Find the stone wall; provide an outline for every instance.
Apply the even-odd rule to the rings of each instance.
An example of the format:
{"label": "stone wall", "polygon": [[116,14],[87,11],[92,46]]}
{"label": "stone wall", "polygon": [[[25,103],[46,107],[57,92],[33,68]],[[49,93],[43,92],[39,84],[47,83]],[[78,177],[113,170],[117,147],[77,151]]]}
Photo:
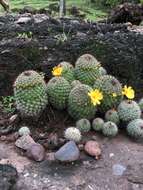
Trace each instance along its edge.
{"label": "stone wall", "polygon": [[[46,81],[51,77],[51,69],[61,61],[68,61],[74,64],[77,58],[84,53],[90,53],[97,57],[109,72],[119,78],[124,84],[126,83],[131,85],[139,91],[143,84],[143,66],[142,62],[143,58],[143,33],[140,31],[134,31],[128,28],[128,24],[115,24],[115,25],[100,23],[93,23],[76,20],[68,19],[57,20],[50,18],[46,15],[37,15],[26,14],[14,16],[10,15],[0,17],[0,96],[12,94],[12,85],[18,74],[27,69],[34,69],[46,73]],[[23,34],[27,37],[22,37]]]}

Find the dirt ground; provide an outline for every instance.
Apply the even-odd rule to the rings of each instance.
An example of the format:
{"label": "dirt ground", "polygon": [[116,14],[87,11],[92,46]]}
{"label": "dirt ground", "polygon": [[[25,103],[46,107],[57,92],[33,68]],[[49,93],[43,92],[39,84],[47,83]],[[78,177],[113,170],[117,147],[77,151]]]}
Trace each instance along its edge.
{"label": "dirt ground", "polygon": [[[0,163],[4,163],[8,161],[16,167],[18,171],[19,176],[18,181],[16,187],[19,190],[143,190],[143,152],[142,144],[131,141],[128,137],[123,134],[121,134],[116,138],[110,140],[94,133],[91,137],[95,139],[100,143],[102,150],[102,155],[101,159],[97,161],[81,152],[81,157],[77,162],[68,164],[59,163],[55,161],[46,160],[40,163],[33,162],[18,153],[13,143],[6,144],[1,142],[0,145]],[[118,174],[114,172],[113,167],[115,164],[119,164],[125,167],[126,169],[122,174]]]}

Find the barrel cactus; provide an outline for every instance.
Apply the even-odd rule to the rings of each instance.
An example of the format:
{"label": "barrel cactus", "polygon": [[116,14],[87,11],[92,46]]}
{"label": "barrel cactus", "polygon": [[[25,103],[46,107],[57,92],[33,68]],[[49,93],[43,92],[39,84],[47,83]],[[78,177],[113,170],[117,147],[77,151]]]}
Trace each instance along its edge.
{"label": "barrel cactus", "polygon": [[86,119],[83,118],[83,119],[78,120],[76,123],[76,128],[77,128],[82,132],[86,132],[90,131],[91,127],[90,121]]}
{"label": "barrel cactus", "polygon": [[106,122],[105,122],[102,129],[103,134],[108,137],[112,137],[116,136],[118,132],[118,128],[116,124],[110,121]]}
{"label": "barrel cactus", "polygon": [[143,140],[143,120],[141,119],[134,119],[136,120],[132,120],[127,126],[127,131],[128,135],[136,139],[140,139]]}
{"label": "barrel cactus", "polygon": [[95,118],[92,122],[92,128],[96,131],[102,131],[103,126],[104,124],[104,120],[101,118]]}
{"label": "barrel cactus", "polygon": [[30,117],[38,116],[45,108],[48,102],[48,99],[46,91],[46,85],[44,81],[42,76],[35,71],[31,70],[23,72],[19,75],[14,83],[14,94],[16,102],[16,106],[17,108],[20,112],[22,116],[32,116]]}
{"label": "barrel cactus", "polygon": [[78,80],[74,80],[71,84],[72,88],[76,87],[76,86],[81,84],[82,83]]}
{"label": "barrel cactus", "polygon": [[91,90],[92,92],[92,88],[87,85],[81,84],[82,85],[78,85],[72,89],[69,95],[68,104],[68,111],[71,117],[76,120],[84,118],[89,119],[93,118],[95,114],[96,110],[96,106],[94,106],[89,95],[88,94]]}
{"label": "barrel cactus", "polygon": [[111,109],[107,111],[105,115],[105,120],[107,121],[111,121],[117,124],[119,124],[120,121],[118,113],[115,109]]}
{"label": "barrel cactus", "polygon": [[71,87],[68,81],[62,77],[54,77],[48,82],[47,87],[47,92],[49,99],[50,104],[55,108],[61,110],[66,108],[67,107],[68,97],[71,90]]}
{"label": "barrel cactus", "polygon": [[104,99],[103,100],[100,106],[100,111],[105,112],[112,108],[116,108],[121,101],[122,99],[122,86],[120,82],[113,76],[109,75],[104,75],[102,76],[96,80],[94,86],[92,87],[100,90],[101,90],[103,94]]}
{"label": "barrel cactus", "polygon": [[141,111],[139,106],[135,101],[131,100],[125,100],[121,102],[118,107],[118,112],[119,116],[122,121],[127,122],[131,121],[135,119],[137,119],[141,117]]}
{"label": "barrel cactus", "polygon": [[89,54],[85,54],[78,58],[78,59],[75,64],[75,75],[76,79],[80,81],[81,83],[86,84],[91,86],[93,85],[95,80],[100,76],[100,72],[99,71],[100,65],[98,61],[97,61],[95,57]]}
{"label": "barrel cactus", "polygon": [[74,127],[70,127],[65,130],[65,134],[64,135],[67,140],[71,140],[77,142],[79,142],[80,141],[82,136],[81,137],[81,133],[80,130]]}
{"label": "barrel cactus", "polygon": [[142,97],[139,101],[139,103],[138,103],[141,110],[143,113],[143,99]]}
{"label": "barrel cactus", "polygon": [[103,75],[107,75],[107,72],[105,68],[103,67],[99,67],[99,71],[101,76]]}

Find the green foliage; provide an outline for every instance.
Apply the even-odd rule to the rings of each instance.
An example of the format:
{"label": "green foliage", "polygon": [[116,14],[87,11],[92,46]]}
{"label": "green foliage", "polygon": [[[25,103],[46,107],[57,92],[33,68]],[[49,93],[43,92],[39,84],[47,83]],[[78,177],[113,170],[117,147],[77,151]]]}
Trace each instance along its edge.
{"label": "green foliage", "polygon": [[16,106],[22,115],[23,116],[33,116],[31,117],[37,116],[43,111],[46,106],[48,102],[48,99],[46,91],[46,85],[44,81],[42,76],[36,72],[31,70],[30,70],[22,73],[18,76],[14,84],[14,94],[16,102]]}
{"label": "green foliage", "polygon": [[108,137],[112,137],[116,136],[118,132],[118,128],[116,124],[110,121],[106,122],[105,122],[102,129],[103,134]]}
{"label": "green foliage", "polygon": [[114,77],[110,75],[104,75],[102,76],[96,80],[94,85],[94,89],[99,89],[103,94],[103,99],[100,106],[100,110],[103,112],[105,112],[110,109],[115,108],[116,108],[121,101],[122,99],[122,87],[120,82]]}
{"label": "green foliage", "polygon": [[131,100],[125,100],[121,102],[118,107],[118,113],[121,120],[127,122],[131,121],[135,119],[137,119],[141,117],[141,111],[139,106],[135,101]]}
{"label": "green foliage", "polygon": [[68,81],[62,77],[54,77],[48,82],[47,87],[47,92],[49,99],[49,101],[54,108],[61,110],[66,108],[67,107],[68,97],[71,90],[71,87]]}
{"label": "green foliage", "polygon": [[28,32],[17,33],[17,37],[19,38],[28,39],[32,39],[33,35],[34,34],[30,31]]}
{"label": "green foliage", "polygon": [[96,131],[102,131],[103,126],[104,124],[104,120],[101,118],[95,118],[92,123],[92,128]]}
{"label": "green foliage", "polygon": [[99,68],[100,66],[99,62],[97,61],[95,57],[89,54],[85,54],[81,56],[80,56],[76,62],[75,65],[75,75],[76,79],[83,83],[84,84],[86,84],[92,86],[97,78],[100,76]]}
{"label": "green foliage", "polygon": [[91,125],[89,120],[83,118],[83,119],[78,120],[76,123],[76,128],[77,128],[82,132],[89,132],[91,128]]}
{"label": "green foliage", "polygon": [[143,141],[143,120],[141,119],[136,119],[132,121],[128,124],[127,129],[127,131],[128,135],[136,139],[142,139]]}
{"label": "green foliage", "polygon": [[3,99],[1,101],[3,110],[7,113],[13,113],[15,110],[15,105],[14,107],[15,100],[14,96],[6,96],[1,98]]}
{"label": "green foliage", "polygon": [[92,88],[87,85],[81,84],[82,85],[78,85],[72,89],[69,95],[68,104],[68,111],[71,117],[76,120],[84,118],[88,119],[92,119],[94,116],[96,111],[96,107],[91,103],[91,100],[89,96],[88,97],[88,92],[92,90]]}

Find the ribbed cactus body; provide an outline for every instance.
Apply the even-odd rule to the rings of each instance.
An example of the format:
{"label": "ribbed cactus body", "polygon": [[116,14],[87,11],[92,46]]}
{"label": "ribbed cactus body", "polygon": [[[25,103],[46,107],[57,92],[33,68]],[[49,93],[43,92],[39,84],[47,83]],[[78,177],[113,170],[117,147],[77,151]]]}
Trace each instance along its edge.
{"label": "ribbed cactus body", "polygon": [[96,110],[96,108],[92,103],[90,97],[89,98],[88,94],[92,89],[91,87],[81,84],[83,85],[79,85],[72,89],[69,95],[68,104],[68,111],[71,117],[76,120],[84,118],[89,119],[93,118],[95,114]]}
{"label": "ribbed cactus body", "polygon": [[66,62],[62,62],[57,66],[61,66],[63,68],[61,76],[63,77],[70,83],[75,80],[74,73],[74,68],[70,63]]}
{"label": "ribbed cactus body", "polygon": [[127,127],[127,131],[128,135],[136,139],[140,139],[143,140],[143,120],[141,119],[136,119],[134,120],[133,120],[129,123]]}
{"label": "ribbed cactus body", "polygon": [[111,121],[117,124],[119,124],[120,121],[119,116],[117,111],[113,109],[111,109],[107,111],[105,115],[105,120],[107,121]]}
{"label": "ribbed cactus body", "polygon": [[78,120],[76,123],[76,128],[77,128],[82,132],[89,132],[91,128],[91,125],[89,120],[83,118],[83,119]]}
{"label": "ribbed cactus body", "polygon": [[14,94],[16,102],[16,106],[17,108],[23,116],[35,116],[39,115],[41,111],[43,111],[46,106],[48,102],[48,98],[46,92],[46,85],[44,81],[42,76],[36,72],[31,70],[30,70],[22,73],[18,76],[14,84]]}
{"label": "ribbed cactus body", "polygon": [[47,92],[49,99],[50,104],[55,108],[61,110],[66,108],[67,107],[68,97],[71,90],[71,87],[68,81],[62,77],[54,77],[48,82],[47,87]]}
{"label": "ribbed cactus body", "polygon": [[137,119],[141,117],[141,111],[139,106],[135,101],[131,100],[125,100],[121,102],[118,107],[118,112],[119,116],[122,121],[127,122],[131,121],[135,119]]}
{"label": "ribbed cactus body", "polygon": [[96,131],[102,131],[103,126],[104,124],[104,120],[101,118],[95,118],[92,122],[92,128]]}
{"label": "ribbed cactus body", "polygon": [[77,62],[75,64],[75,75],[76,79],[80,81],[81,83],[86,84],[91,86],[93,85],[95,80],[100,76],[100,72],[99,71],[100,65],[98,61],[93,56],[89,54],[86,54],[82,55],[82,56],[78,58]]}
{"label": "ribbed cactus body", "polygon": [[110,121],[106,122],[105,122],[102,129],[103,134],[108,137],[112,137],[116,136],[118,132],[118,128],[116,124]]}
{"label": "ribbed cactus body", "polygon": [[100,106],[100,110],[103,112],[105,112],[110,109],[112,108],[116,108],[121,101],[122,99],[122,87],[119,81],[114,77],[110,75],[104,75],[100,77],[100,78],[95,81],[93,88],[95,89],[99,89],[103,94],[103,99]]}

